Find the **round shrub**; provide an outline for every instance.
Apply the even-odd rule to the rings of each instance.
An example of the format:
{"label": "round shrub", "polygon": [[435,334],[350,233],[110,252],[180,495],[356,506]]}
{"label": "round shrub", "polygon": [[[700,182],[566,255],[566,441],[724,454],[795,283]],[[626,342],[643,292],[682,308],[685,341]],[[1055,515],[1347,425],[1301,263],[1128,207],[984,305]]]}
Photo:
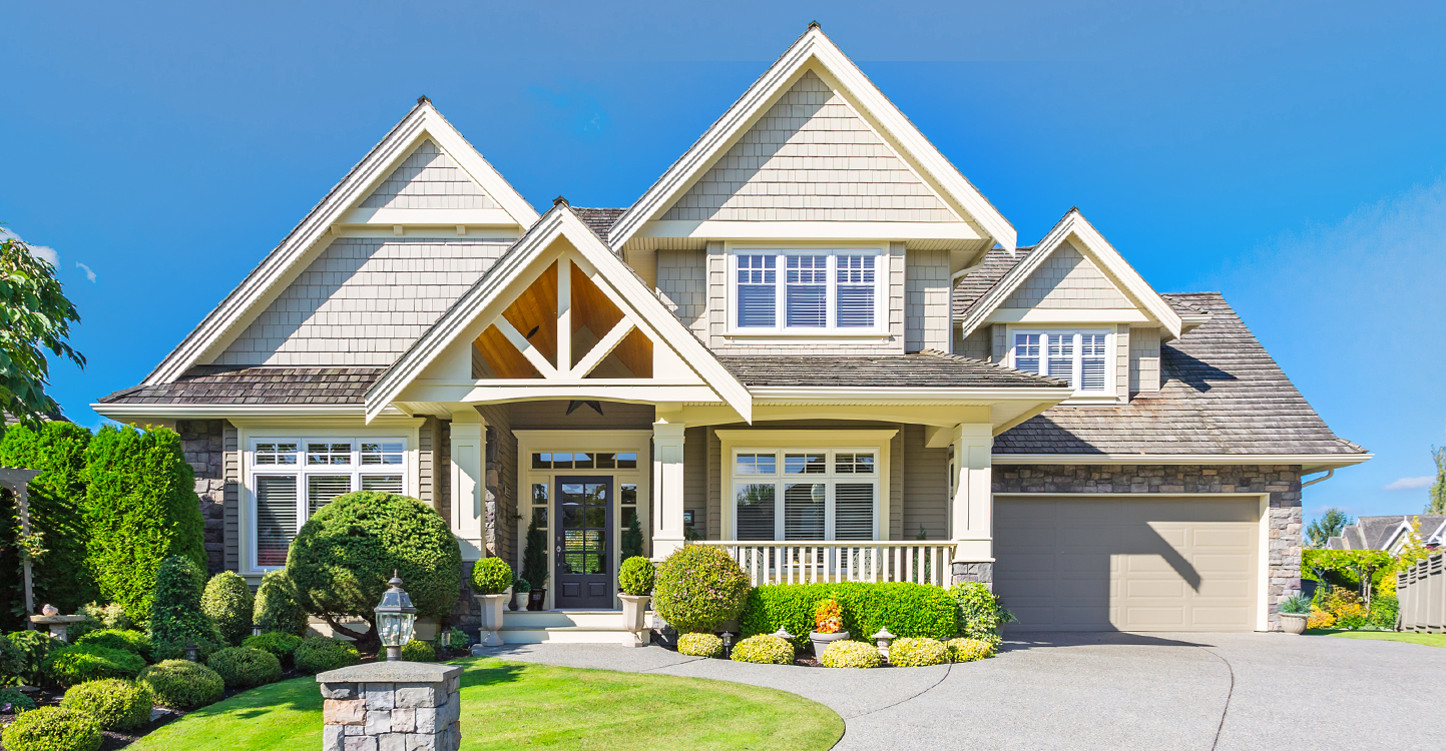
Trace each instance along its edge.
{"label": "round shrub", "polygon": [[51,651],[63,645],[45,633],[38,631],[27,630],[10,633],[4,639],[18,651],[11,658],[18,657],[18,663],[12,666],[16,670],[11,674],[29,684],[37,684],[43,682],[43,666]]}
{"label": "round shrub", "polygon": [[889,652],[889,660],[891,664],[901,667],[916,667],[943,664],[950,662],[949,651],[943,643],[935,639],[925,638],[901,638],[891,644]]}
{"label": "round shrub", "polygon": [[428,642],[416,639],[412,639],[401,648],[401,660],[413,662],[432,662],[436,660],[435,648]]}
{"label": "round shrub", "polygon": [[477,562],[473,567],[471,575],[471,583],[473,590],[476,594],[489,595],[501,594],[513,583],[513,573],[511,568],[505,561],[498,557],[488,557]]}
{"label": "round shrub", "polygon": [[828,645],[820,659],[821,666],[832,668],[873,668],[882,665],[883,660],[876,647],[866,643],[855,641],[838,641]]}
{"label": "round shrub", "polygon": [[658,567],[653,602],[654,611],[678,632],[711,632],[724,623],[738,618],[749,592],[748,579],[733,559],[721,548],[699,545],[686,545],[670,555]]}
{"label": "round shrub", "polygon": [[162,654],[161,648],[164,643],[169,649],[178,643],[182,645],[190,639],[198,643],[218,641],[218,636],[215,627],[202,609],[204,578],[202,571],[190,558],[183,556],[171,556],[164,561],[157,572],[154,596],[152,600],[149,628],[159,659],[176,656],[170,653]]}
{"label": "round shrub", "polygon": [[212,654],[223,646],[217,638],[201,638],[175,639],[153,639],[153,660],[158,661],[181,659],[188,659],[186,646],[194,645],[197,650],[197,661],[204,662]]}
{"label": "round shrub", "polygon": [[16,687],[0,688],[0,713],[8,713],[19,714],[36,708],[36,702]]}
{"label": "round shrub", "polygon": [[633,556],[624,561],[619,572],[619,585],[625,594],[636,596],[650,595],[654,586],[656,569],[652,561],[642,556]]}
{"label": "round shrub", "polygon": [[456,603],[461,585],[461,560],[459,544],[446,521],[431,507],[413,498],[382,492],[364,491],[338,496],[307,520],[291,545],[286,570],[294,586],[297,601],[309,614],[328,617],[343,635],[366,640],[375,630],[355,631],[334,623],[342,617],[355,616],[371,622],[375,617],[374,609],[396,570],[420,617],[444,617]]}
{"label": "round shrub", "polygon": [[293,658],[297,670],[306,673],[313,674],[354,665],[360,662],[359,652],[352,643],[337,639],[322,637],[312,637],[304,640],[294,651]]}
{"label": "round shrub", "polygon": [[191,709],[211,704],[223,697],[225,688],[224,679],[213,670],[203,665],[183,660],[167,660],[146,668],[141,672],[138,681],[147,687],[153,694],[157,703],[176,709]]}
{"label": "round shrub", "polygon": [[0,737],[6,751],[96,751],[100,748],[103,738],[99,725],[93,718],[70,709],[61,707],[46,707],[24,713],[5,729]]}
{"label": "round shrub", "polygon": [[742,640],[732,648],[731,660],[765,664],[790,665],[794,660],[794,649],[788,642],[770,635],[757,635]]}
{"label": "round shrub", "polygon": [[242,647],[266,651],[276,657],[283,665],[291,664],[294,652],[304,639],[292,634],[277,632],[270,632],[248,637],[242,642]]}
{"label": "round shrub", "polygon": [[62,687],[69,687],[83,682],[107,678],[133,679],[145,666],[145,660],[134,652],[91,645],[71,645],[53,651],[42,666],[42,673],[52,682]]}
{"label": "round shrub", "polygon": [[228,647],[215,652],[207,661],[206,665],[221,676],[227,689],[242,690],[274,682],[281,678],[282,671],[279,659],[266,651],[242,647]]}
{"label": "round shrub", "polygon": [[70,709],[93,718],[102,730],[128,730],[142,727],[149,723],[154,699],[149,689],[138,683],[115,679],[105,679],[79,684],[68,689],[65,693],[60,706]]}
{"label": "round shrub", "polygon": [[986,641],[977,639],[958,638],[947,641],[945,645],[952,662],[968,662],[992,657],[995,652],[994,646]]}
{"label": "round shrub", "polygon": [[679,636],[677,647],[678,653],[686,655],[713,658],[721,658],[724,654],[724,646],[721,638],[712,634],[704,633],[687,633]]}
{"label": "round shrub", "polygon": [[293,584],[284,570],[270,571],[264,575],[255,595],[253,613],[253,625],[260,628],[264,632],[277,632],[301,636],[305,635],[308,625],[308,617],[306,613],[296,601]]}
{"label": "round shrub", "polygon": [[144,633],[137,631],[114,629],[103,629],[89,632],[79,638],[75,643],[81,645],[92,645],[112,649],[129,651],[139,655],[143,658],[150,659],[153,654],[153,644],[151,639]]}
{"label": "round shrub", "polygon": [[201,600],[202,611],[209,617],[224,643],[235,645],[251,633],[253,617],[253,595],[244,578],[232,571],[225,571],[214,576],[207,582]]}

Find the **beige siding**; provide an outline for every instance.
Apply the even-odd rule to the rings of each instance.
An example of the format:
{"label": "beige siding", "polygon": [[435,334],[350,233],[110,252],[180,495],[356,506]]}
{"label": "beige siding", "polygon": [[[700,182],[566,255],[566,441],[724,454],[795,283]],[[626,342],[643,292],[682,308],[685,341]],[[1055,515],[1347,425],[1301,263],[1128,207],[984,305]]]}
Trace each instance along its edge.
{"label": "beige siding", "polygon": [[949,256],[947,251],[930,251],[914,250],[906,252],[905,307],[905,350],[912,352],[924,349],[949,350],[951,314]]}
{"label": "beige siding", "polygon": [[1134,307],[1092,262],[1067,243],[1055,251],[1010,296],[1001,307],[1008,309],[1052,308],[1087,309],[1117,309]]}
{"label": "beige siding", "polygon": [[889,495],[890,500],[888,534],[889,540],[899,540],[904,538],[904,504],[903,499],[905,484],[905,455],[903,431],[899,430],[890,441],[890,460]]}
{"label": "beige siding", "polygon": [[223,365],[322,366],[361,365],[384,366],[391,363],[496,260],[509,244],[474,240],[342,238],[334,240],[269,306],[256,317],[214,362]]}
{"label": "beige siding", "polygon": [[958,327],[955,327],[954,338],[956,342],[954,352],[963,356],[987,361],[992,359],[992,327],[986,326],[977,329],[966,338],[960,338]]}
{"label": "beige siding", "polygon": [[1129,394],[1157,392],[1161,385],[1160,360],[1160,338],[1158,329],[1151,327],[1133,327],[1130,331],[1129,362],[1130,375],[1128,388]]}
{"label": "beige siding", "polygon": [[707,253],[693,250],[663,250],[657,252],[657,288],[676,306],[674,311],[680,320],[698,335],[705,336],[707,327],[706,316],[708,300],[707,265]]}
{"label": "beige siding", "polygon": [[361,204],[362,208],[481,209],[497,208],[496,202],[447,154],[431,141],[427,140],[420,144]]}
{"label": "beige siding", "polygon": [[706,469],[708,481],[707,496],[708,510],[707,514],[708,524],[707,539],[722,539],[733,536],[731,530],[726,531],[722,529],[721,512],[721,473],[727,459],[721,456],[721,441],[716,434],[716,429],[709,427],[707,431],[707,444]]}
{"label": "beige siding", "polygon": [[223,557],[225,569],[236,572],[240,567],[240,471],[241,461],[239,443],[239,430],[227,420],[223,425],[223,445],[224,457],[223,461],[224,495],[224,536]]}
{"label": "beige siding", "polygon": [[707,467],[709,432],[706,428],[690,428],[685,431],[684,442],[684,509],[693,512],[695,530],[703,535],[705,539],[718,539],[717,526],[708,520],[708,502],[709,484]]}
{"label": "beige siding", "polygon": [[904,484],[902,498],[903,523],[901,539],[909,540],[917,537],[921,526],[928,540],[948,539],[947,515],[949,502],[948,483],[949,450],[945,448],[932,449],[924,447],[924,426],[906,425],[902,433]]}
{"label": "beige siding", "polygon": [[1116,357],[1115,372],[1116,377],[1115,392],[1120,401],[1128,401],[1130,382],[1130,354],[1131,327],[1126,324],[1117,324],[1116,333],[1115,353]]}
{"label": "beige siding", "polygon": [[961,221],[854,109],[852,105],[814,73],[808,72],[788,91],[664,215],[665,220],[798,221],[907,221],[948,222]]}

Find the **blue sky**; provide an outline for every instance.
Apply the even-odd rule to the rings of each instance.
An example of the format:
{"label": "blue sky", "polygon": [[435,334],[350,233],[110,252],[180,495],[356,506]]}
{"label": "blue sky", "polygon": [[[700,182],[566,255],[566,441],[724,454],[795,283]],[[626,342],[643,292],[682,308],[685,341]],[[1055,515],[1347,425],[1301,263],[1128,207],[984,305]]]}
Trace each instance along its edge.
{"label": "blue sky", "polygon": [[27,3],[0,9],[8,49],[0,80],[9,107],[0,122],[0,221],[28,241],[57,252],[62,280],[85,318],[74,339],[91,363],[83,372],[58,365],[51,390],[76,422],[99,424],[88,402],[137,383],[424,93],[531,202],[543,208],[559,193],[581,206],[628,206],[814,19],[1018,228],[1021,242],[1032,243],[1075,204],[1159,291],[1221,290],[1336,432],[1375,451],[1377,459],[1306,490],[1307,515],[1334,504],[1357,514],[1415,512],[1424,504],[1430,445],[1446,441],[1446,288],[1446,186],[1445,5],[1373,7],[1341,3],[823,3],[627,4],[571,3],[280,3]]}

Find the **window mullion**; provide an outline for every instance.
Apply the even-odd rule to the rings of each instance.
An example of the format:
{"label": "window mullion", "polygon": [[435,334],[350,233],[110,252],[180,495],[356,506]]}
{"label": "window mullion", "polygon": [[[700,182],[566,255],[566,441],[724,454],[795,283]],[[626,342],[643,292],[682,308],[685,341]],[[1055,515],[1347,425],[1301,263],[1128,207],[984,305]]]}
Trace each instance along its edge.
{"label": "window mullion", "polygon": [[825,327],[826,331],[833,331],[837,324],[836,308],[837,302],[837,264],[838,256],[834,253],[827,253],[826,257],[825,270]]}
{"label": "window mullion", "polygon": [[786,317],[787,311],[786,297],[787,287],[787,259],[786,254],[780,253],[774,256],[773,262],[775,267],[775,330],[781,332],[787,330],[787,321]]}
{"label": "window mullion", "polygon": [[1082,362],[1083,360],[1082,337],[1078,331],[1071,334],[1073,345],[1072,369],[1074,374],[1074,382],[1076,390],[1083,390],[1084,383],[1083,378]]}

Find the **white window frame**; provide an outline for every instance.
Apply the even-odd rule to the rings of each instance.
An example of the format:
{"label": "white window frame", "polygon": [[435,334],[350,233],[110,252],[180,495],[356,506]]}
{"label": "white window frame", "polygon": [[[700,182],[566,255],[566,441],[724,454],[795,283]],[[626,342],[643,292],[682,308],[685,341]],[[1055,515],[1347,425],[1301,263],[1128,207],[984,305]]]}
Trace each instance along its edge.
{"label": "white window frame", "polygon": [[[852,336],[875,337],[888,334],[890,257],[885,246],[873,244],[854,246],[842,245],[820,246],[761,246],[731,245],[726,249],[727,289],[726,334],[734,336]],[[823,327],[786,325],[787,257],[805,255],[828,257],[826,276],[826,323]],[[838,256],[866,255],[874,258],[874,322],[870,327],[841,327],[837,325]],[[738,257],[764,255],[773,257],[775,301],[774,326],[739,326],[738,279]]]}
{"label": "white window frame", "polygon": [[[1117,350],[1117,337],[1115,331],[1105,328],[1034,328],[1008,327],[1007,332],[1008,367],[1020,370],[1017,358],[1017,338],[1022,335],[1040,335],[1039,367],[1033,371],[1025,371],[1067,379],[1074,387],[1075,398],[1106,398],[1113,399],[1117,397],[1116,370]],[[1098,390],[1087,390],[1083,388],[1082,368],[1083,358],[1081,344],[1081,335],[1103,335],[1105,339],[1104,369],[1103,388]],[[1073,337],[1073,350],[1071,371],[1067,376],[1053,373],[1049,369],[1049,341],[1055,337]]]}

